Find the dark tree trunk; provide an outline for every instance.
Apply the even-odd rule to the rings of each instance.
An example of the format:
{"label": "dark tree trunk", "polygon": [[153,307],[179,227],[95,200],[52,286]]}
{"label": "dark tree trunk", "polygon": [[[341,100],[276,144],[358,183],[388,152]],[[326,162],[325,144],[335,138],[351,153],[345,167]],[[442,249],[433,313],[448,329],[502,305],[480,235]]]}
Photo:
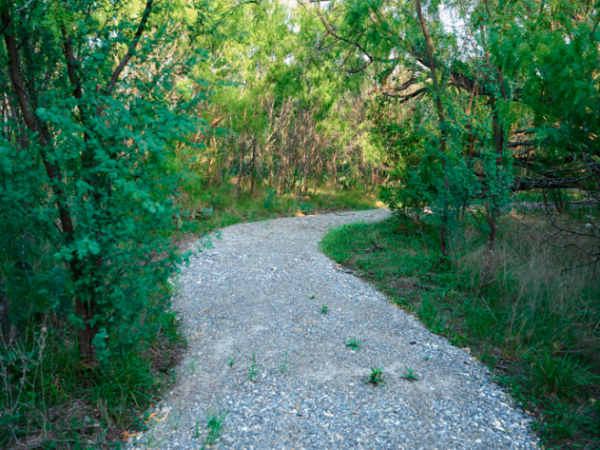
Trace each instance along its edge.
{"label": "dark tree trunk", "polygon": [[[437,67],[435,62],[434,51],[430,36],[428,32],[422,11],[421,0],[415,0],[417,13],[421,30],[425,40],[427,53],[433,82],[435,99],[435,105],[440,125],[441,136],[440,139],[440,148],[442,155],[444,169],[446,165],[445,157],[447,144],[445,120],[445,115],[441,98],[441,90],[438,82],[437,73]],[[442,254],[442,259],[446,258],[448,254],[447,241],[448,207],[448,199],[446,198],[444,202],[444,210],[442,220],[442,224],[440,228],[440,250]],[[444,180],[446,195],[449,195],[450,189],[449,180],[446,174]]]}
{"label": "dark tree trunk", "polygon": [[257,138],[253,137],[253,142],[252,159],[251,164],[250,185],[250,193],[251,195],[255,192],[254,191],[256,172],[255,162],[256,160],[256,139]]}

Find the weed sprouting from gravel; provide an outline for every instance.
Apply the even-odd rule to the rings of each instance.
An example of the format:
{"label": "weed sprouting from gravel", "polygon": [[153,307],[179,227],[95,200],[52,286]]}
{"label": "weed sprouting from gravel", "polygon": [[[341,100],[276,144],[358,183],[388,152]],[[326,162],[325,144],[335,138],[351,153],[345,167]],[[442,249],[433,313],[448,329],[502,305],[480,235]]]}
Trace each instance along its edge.
{"label": "weed sprouting from gravel", "polygon": [[254,382],[258,373],[259,369],[259,366],[256,361],[256,353],[254,350],[252,353],[252,357],[250,366],[248,368],[248,377],[249,381]]}
{"label": "weed sprouting from gravel", "polygon": [[229,366],[233,368],[234,365],[236,360],[236,356],[234,355],[230,355],[229,358]]}
{"label": "weed sprouting from gravel", "polygon": [[407,373],[401,375],[401,377],[407,380],[412,381],[417,381],[419,378],[419,376],[415,374],[412,368],[410,366],[407,371]]}
{"label": "weed sprouting from gravel", "polygon": [[286,350],[284,357],[284,359],[280,367],[280,371],[282,374],[286,371],[288,363],[289,363],[288,356],[288,351]]}
{"label": "weed sprouting from gravel", "polygon": [[308,297],[310,299],[315,299],[316,298],[316,294],[313,294]]}
{"label": "weed sprouting from gravel", "polygon": [[359,341],[355,338],[351,338],[353,339],[348,339],[346,342],[346,346],[354,351],[357,351],[359,347],[364,343],[360,341]]}
{"label": "weed sprouting from gravel", "polygon": [[383,367],[378,367],[380,368],[371,368],[371,373],[365,381],[365,383],[369,383],[371,384],[385,386],[385,382],[383,372]]}
{"label": "weed sprouting from gravel", "polygon": [[229,410],[224,410],[220,412],[209,411],[207,415],[207,435],[203,443],[202,449],[204,450],[207,446],[211,446],[220,438],[223,431],[223,425],[226,418],[229,413]]}
{"label": "weed sprouting from gravel", "polygon": [[328,307],[326,305],[322,305],[321,310],[322,314],[328,314]]}
{"label": "weed sprouting from gravel", "polygon": [[173,430],[175,431],[179,429],[180,422],[182,414],[181,412],[180,412],[177,417],[173,422]]}

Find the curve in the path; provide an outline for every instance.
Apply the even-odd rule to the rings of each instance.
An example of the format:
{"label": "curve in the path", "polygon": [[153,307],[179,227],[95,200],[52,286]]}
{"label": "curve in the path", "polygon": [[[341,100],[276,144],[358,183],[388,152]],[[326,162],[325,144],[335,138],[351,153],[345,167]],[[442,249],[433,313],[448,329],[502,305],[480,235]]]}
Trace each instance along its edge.
{"label": "curve in the path", "polygon": [[[469,354],[428,331],[410,315],[388,302],[382,294],[323,255],[317,245],[329,227],[362,220],[380,220],[388,216],[385,210],[322,215],[236,225],[222,230],[222,240],[214,242],[214,248],[199,254],[183,272],[174,306],[180,313],[190,345],[178,370],[178,382],[158,409],[160,419],[168,412],[167,419],[154,425],[132,447],[188,450],[201,448],[206,437],[206,414],[227,411],[221,439],[212,448],[241,450],[246,449],[427,449],[535,449],[538,441],[530,429],[531,418],[512,406],[501,388],[492,382],[488,368],[472,359]],[[372,367],[383,367],[387,386],[373,386],[364,382]],[[355,353],[345,345],[352,337],[364,343]],[[420,380],[411,382],[401,377],[411,367]],[[254,383],[248,379],[254,353],[257,373]],[[328,315],[321,314],[322,305],[328,306]]]}

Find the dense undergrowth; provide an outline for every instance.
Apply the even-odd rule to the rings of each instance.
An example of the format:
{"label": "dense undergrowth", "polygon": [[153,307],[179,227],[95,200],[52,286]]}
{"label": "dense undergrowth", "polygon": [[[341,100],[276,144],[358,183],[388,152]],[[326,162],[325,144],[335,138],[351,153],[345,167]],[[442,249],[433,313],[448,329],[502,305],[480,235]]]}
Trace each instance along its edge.
{"label": "dense undergrowth", "polygon": [[173,311],[168,310],[169,289],[165,288],[162,296],[157,296],[151,301],[138,326],[149,336],[146,340],[128,347],[121,345],[117,351],[91,365],[81,360],[76,344],[76,329],[60,323],[60,316],[49,314],[37,324],[26,325],[27,335],[14,342],[3,352],[0,361],[0,403],[2,410],[0,421],[0,448],[67,449],[118,448],[126,430],[137,430],[145,426],[145,410],[159,399],[162,390],[174,380],[174,367],[185,341],[177,332],[178,322]]}
{"label": "dense undergrowth", "polygon": [[494,369],[499,382],[510,388],[514,398],[537,416],[539,429],[547,448],[599,448],[600,438],[600,286],[594,269],[562,270],[582,260],[581,252],[575,248],[558,249],[548,245],[526,224],[507,215],[501,219],[502,231],[495,254],[494,273],[485,281],[482,276],[486,239],[471,226],[453,240],[451,259],[441,263],[436,230],[424,224],[419,225],[395,217],[382,223],[349,225],[330,231],[324,238],[321,249],[333,259],[354,269],[363,277],[373,282],[399,306],[418,317],[432,332],[448,337],[453,345],[470,348],[471,352]]}

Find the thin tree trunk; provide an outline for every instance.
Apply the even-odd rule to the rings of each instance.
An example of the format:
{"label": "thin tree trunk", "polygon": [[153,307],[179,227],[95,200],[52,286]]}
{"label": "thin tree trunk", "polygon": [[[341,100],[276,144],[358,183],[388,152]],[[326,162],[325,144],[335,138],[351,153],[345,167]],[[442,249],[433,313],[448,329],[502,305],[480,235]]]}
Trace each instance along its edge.
{"label": "thin tree trunk", "polygon": [[250,192],[251,196],[254,192],[254,190],[256,171],[255,163],[256,157],[256,139],[257,138],[253,137],[253,146],[252,155],[250,181]]}
{"label": "thin tree trunk", "polygon": [[[435,102],[435,106],[437,111],[441,134],[440,141],[440,148],[442,155],[444,171],[446,173],[446,162],[445,157],[447,145],[445,119],[445,115],[441,98],[441,91],[438,80],[433,47],[430,36],[428,32],[422,11],[421,0],[415,0],[417,13],[420,25],[426,44],[427,54],[430,67],[432,74],[432,79],[434,88]],[[446,258],[448,254],[447,241],[448,209],[448,198],[450,191],[449,180],[447,174],[444,175],[444,185],[446,192],[446,197],[444,200],[444,209],[442,219],[442,224],[440,228],[440,250],[442,254],[442,259]]]}
{"label": "thin tree trunk", "polygon": [[[492,187],[490,182],[490,205],[488,215],[488,219],[489,233],[486,245],[486,256],[483,267],[482,278],[486,280],[493,271],[493,258],[496,246],[498,222],[500,211],[500,199],[498,193],[492,191]],[[495,178],[498,186],[500,185],[502,169],[502,158],[504,153],[505,141],[504,131],[499,114],[495,98],[493,93],[490,97],[490,106],[492,110],[492,124],[495,155],[495,172],[490,179]],[[503,97],[506,101],[507,95],[504,86],[502,73],[500,69],[497,69],[498,75],[498,80]],[[491,65],[489,54],[485,40],[485,26],[482,24],[482,32],[483,44],[486,48],[485,55],[485,59],[488,65]],[[491,18],[491,12],[487,0],[485,0],[485,5],[489,21]]]}
{"label": "thin tree trunk", "polygon": [[243,173],[243,160],[245,152],[245,139],[241,139],[240,142],[240,149],[239,162],[238,169],[237,190],[238,197],[241,193],[241,185]]}
{"label": "thin tree trunk", "polygon": [[[35,101],[35,93],[27,92],[21,70],[17,43],[13,34],[11,19],[7,11],[3,11],[0,16],[4,31],[4,38],[8,54],[9,73],[25,124],[30,131],[37,134],[43,166],[50,181],[50,185],[56,199],[56,205],[66,245],[74,241],[74,224],[63,189],[59,187],[62,183],[59,167],[52,162],[47,153],[50,149],[51,137],[49,129],[37,119],[33,112],[36,108]],[[81,356],[85,359],[93,357],[94,353],[92,342],[95,335],[95,327],[90,326],[90,322],[93,317],[95,306],[93,298],[87,301],[76,295],[75,300],[75,308],[76,314],[83,322],[83,327],[78,329],[78,343]],[[68,264],[74,283],[78,282],[82,275],[82,267],[75,251]]]}

